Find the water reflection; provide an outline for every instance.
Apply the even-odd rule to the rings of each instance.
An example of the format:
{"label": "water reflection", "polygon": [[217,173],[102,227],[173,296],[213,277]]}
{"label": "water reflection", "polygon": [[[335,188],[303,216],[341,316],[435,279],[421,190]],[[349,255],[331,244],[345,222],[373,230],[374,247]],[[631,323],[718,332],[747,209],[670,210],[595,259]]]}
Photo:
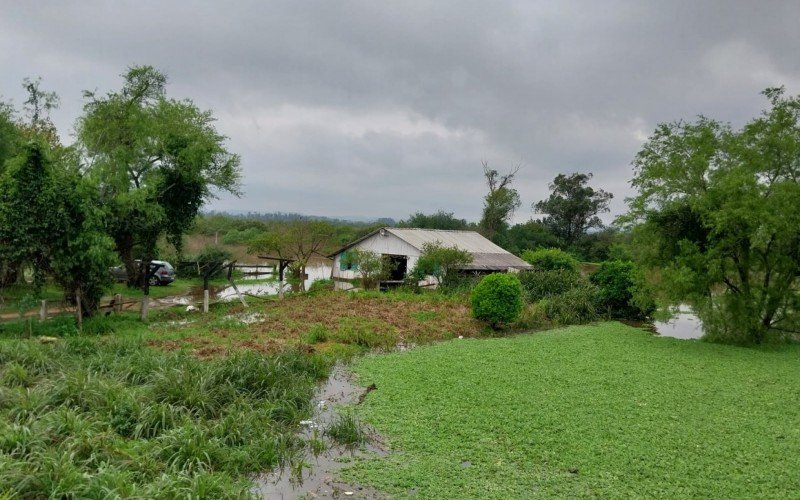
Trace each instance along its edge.
{"label": "water reflection", "polygon": [[[265,296],[278,294],[282,285],[284,292],[288,292],[292,290],[291,285],[285,281],[281,283],[278,282],[277,275],[267,274],[249,275],[241,282],[236,284],[240,293],[247,295]],[[307,279],[303,282],[307,291],[312,283],[318,280],[331,278],[332,267],[327,264],[316,264],[310,265],[306,268]],[[216,299],[225,301],[238,299],[238,296],[233,286],[224,286],[211,290],[212,294]],[[269,278],[274,276],[274,280],[267,281],[263,281],[265,278]],[[262,281],[257,283],[247,283],[248,280],[252,281],[257,280]]]}
{"label": "water reflection", "polygon": [[702,322],[694,313],[682,306],[680,311],[667,321],[657,321],[652,324],[655,333],[661,336],[670,337],[681,339],[698,339],[702,337],[704,333]]}

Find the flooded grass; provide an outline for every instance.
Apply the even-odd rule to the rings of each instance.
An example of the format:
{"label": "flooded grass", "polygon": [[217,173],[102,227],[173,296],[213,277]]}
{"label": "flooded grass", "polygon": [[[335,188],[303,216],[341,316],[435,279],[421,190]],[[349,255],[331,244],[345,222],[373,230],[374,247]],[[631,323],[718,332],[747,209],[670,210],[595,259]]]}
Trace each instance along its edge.
{"label": "flooded grass", "polygon": [[365,443],[367,439],[366,434],[363,430],[362,425],[357,416],[351,411],[346,411],[337,417],[335,421],[325,430],[326,435],[333,439],[337,443],[348,448],[354,448]]}
{"label": "flooded grass", "polygon": [[386,498],[383,494],[356,484],[348,484],[336,480],[336,473],[351,462],[386,454],[381,438],[361,423],[352,412],[352,406],[362,400],[366,390],[352,382],[350,374],[339,364],[334,367],[328,379],[318,387],[314,397],[314,411],[310,418],[301,422],[300,437],[306,441],[307,447],[299,451],[283,466],[258,478],[252,492],[263,498],[338,498],[358,491],[358,498]]}
{"label": "flooded grass", "polygon": [[800,468],[800,345],[787,345],[748,349],[660,337],[616,323],[603,323],[498,339],[466,339],[425,346],[410,351],[363,357],[354,364],[361,384],[375,383],[379,388],[359,406],[360,415],[390,441],[394,452],[384,458],[359,461],[341,473],[345,481],[360,481],[398,497],[416,495],[422,498],[490,497],[502,498],[553,497],[654,497],[787,498],[800,491],[800,476],[786,472]]}

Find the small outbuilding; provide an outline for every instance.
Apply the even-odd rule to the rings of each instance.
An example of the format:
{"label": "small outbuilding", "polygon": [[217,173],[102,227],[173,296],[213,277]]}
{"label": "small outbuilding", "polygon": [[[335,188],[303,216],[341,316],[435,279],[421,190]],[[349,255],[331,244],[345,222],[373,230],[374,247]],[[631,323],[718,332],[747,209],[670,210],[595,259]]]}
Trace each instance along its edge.
{"label": "small outbuilding", "polygon": [[469,231],[383,227],[347,245],[330,256],[334,260],[333,264],[332,277],[338,289],[350,288],[355,280],[359,278],[358,272],[346,257],[348,252],[355,248],[366,251],[370,251],[383,256],[390,261],[392,270],[388,280],[389,284],[401,282],[409,271],[413,269],[426,243],[438,243],[446,247],[455,247],[470,253],[473,259],[470,264],[460,267],[459,271],[477,274],[486,274],[496,272],[516,272],[532,268],[530,264],[500,247],[478,233]]}

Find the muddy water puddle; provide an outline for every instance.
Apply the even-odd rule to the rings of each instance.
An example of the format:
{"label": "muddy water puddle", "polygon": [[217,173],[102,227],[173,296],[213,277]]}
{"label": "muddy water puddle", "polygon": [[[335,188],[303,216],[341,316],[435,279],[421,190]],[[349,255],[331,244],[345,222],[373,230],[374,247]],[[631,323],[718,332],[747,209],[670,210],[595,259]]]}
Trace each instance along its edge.
{"label": "muddy water puddle", "polygon": [[314,412],[312,418],[301,423],[301,437],[306,440],[321,439],[326,443],[326,450],[316,455],[307,447],[301,458],[305,466],[299,469],[288,464],[277,470],[257,477],[252,492],[259,497],[272,500],[307,498],[385,498],[385,496],[370,488],[357,485],[350,485],[336,481],[335,474],[354,460],[367,457],[385,456],[387,452],[379,436],[367,429],[369,437],[367,444],[356,450],[350,450],[334,444],[324,435],[325,429],[335,421],[338,415],[337,408],[343,406],[351,406],[359,403],[366,390],[352,383],[350,374],[339,364],[332,371],[327,381],[318,389],[314,399]]}

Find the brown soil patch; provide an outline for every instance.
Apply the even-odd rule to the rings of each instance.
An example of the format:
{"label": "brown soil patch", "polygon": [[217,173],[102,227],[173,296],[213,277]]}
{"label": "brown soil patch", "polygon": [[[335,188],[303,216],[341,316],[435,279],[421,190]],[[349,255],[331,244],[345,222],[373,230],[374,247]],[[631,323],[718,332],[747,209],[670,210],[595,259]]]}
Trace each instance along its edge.
{"label": "brown soil patch", "polygon": [[407,341],[424,342],[459,336],[475,336],[481,331],[481,324],[471,317],[468,305],[455,299],[444,299],[440,297],[404,299],[394,297],[390,294],[383,296],[354,294],[339,292],[328,292],[318,294],[298,296],[264,304],[262,312],[266,318],[264,322],[252,325],[250,330],[256,334],[270,332],[284,338],[297,338],[316,324],[322,325],[331,332],[337,332],[344,323],[361,322],[379,330],[390,330],[396,332],[399,338]]}

